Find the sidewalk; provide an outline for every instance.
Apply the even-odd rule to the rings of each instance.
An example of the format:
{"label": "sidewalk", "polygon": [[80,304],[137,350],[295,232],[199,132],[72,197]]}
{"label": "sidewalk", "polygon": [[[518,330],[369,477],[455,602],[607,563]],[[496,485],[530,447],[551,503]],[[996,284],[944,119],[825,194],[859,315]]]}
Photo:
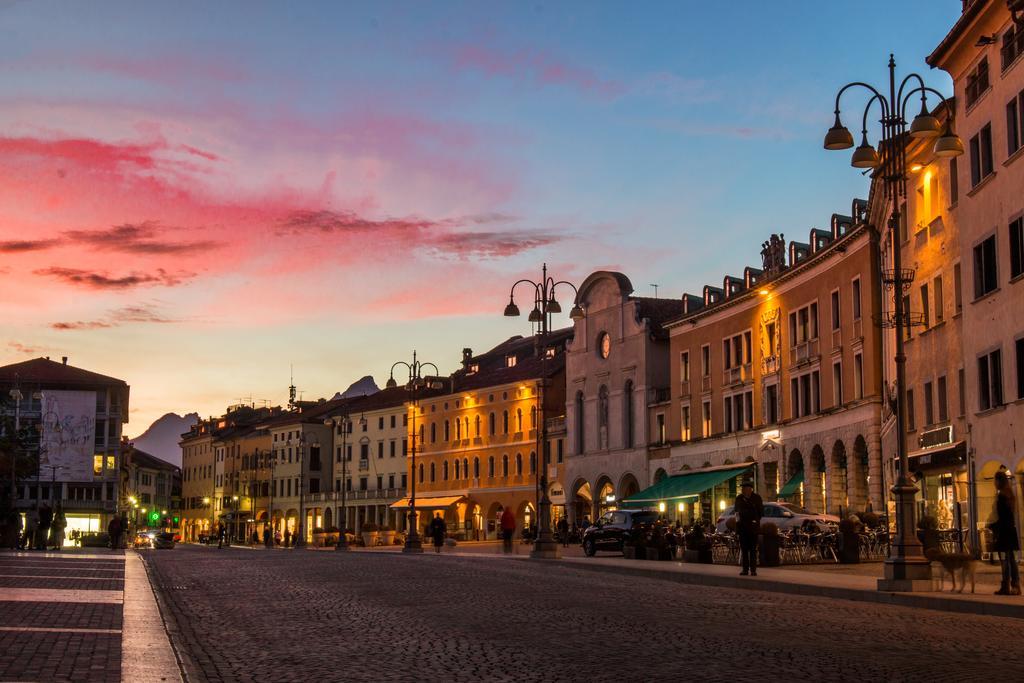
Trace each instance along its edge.
{"label": "sidewalk", "polygon": [[172,683],[181,680],[142,561],[136,552],[85,548],[48,552],[0,552],[0,680],[33,680],[90,682]]}
{"label": "sidewalk", "polygon": [[938,568],[933,566],[935,593],[890,593],[877,590],[877,580],[882,574],[882,565],[874,562],[875,571],[870,574],[839,573],[828,569],[759,568],[757,577],[740,577],[737,566],[682,563],[677,561],[641,561],[610,557],[568,558],[557,560],[565,565],[584,570],[610,572],[698,585],[766,591],[904,606],[924,609],[1024,619],[1024,597],[993,595],[989,582],[977,582],[977,593],[949,593],[950,583],[947,576],[944,592],[938,592]]}

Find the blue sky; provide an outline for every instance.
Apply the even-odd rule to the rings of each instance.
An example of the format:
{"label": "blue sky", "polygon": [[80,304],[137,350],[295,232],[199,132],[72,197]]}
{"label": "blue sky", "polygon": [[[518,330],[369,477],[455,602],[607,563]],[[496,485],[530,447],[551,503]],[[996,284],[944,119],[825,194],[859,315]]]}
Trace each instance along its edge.
{"label": "blue sky", "polygon": [[[679,295],[758,263],[760,242],[774,231],[799,240],[868,189],[845,155],[820,148],[838,86],[853,79],[884,83],[889,52],[895,52],[902,73],[915,69],[946,94],[951,80],[923,62],[960,14],[958,0],[940,2],[540,3],[0,3],[0,151],[6,190],[0,190],[0,285],[30,282],[33,294],[0,306],[15,323],[0,340],[4,360],[66,353],[81,364],[131,381],[136,412],[130,434],[166,410],[214,412],[239,395],[283,399],[290,363],[307,395],[329,395],[365,373],[379,377],[414,346],[449,370],[465,345],[481,350],[527,328],[499,317],[509,284],[548,261],[560,276],[579,281],[595,268],[621,268],[641,294]],[[865,100],[858,94],[847,102],[850,128]],[[118,225],[135,231],[104,241]],[[30,236],[34,245],[3,246]]]}

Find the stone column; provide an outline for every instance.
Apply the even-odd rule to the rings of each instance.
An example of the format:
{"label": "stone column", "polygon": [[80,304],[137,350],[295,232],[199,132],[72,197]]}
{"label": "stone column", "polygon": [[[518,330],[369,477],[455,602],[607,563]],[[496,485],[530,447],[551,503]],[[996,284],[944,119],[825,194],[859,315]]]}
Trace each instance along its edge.
{"label": "stone column", "polygon": [[[883,490],[883,479],[889,477],[883,477],[883,455],[880,434],[880,425],[873,421],[867,427],[866,445],[868,452],[868,474],[869,478],[868,497],[875,512],[885,513],[887,508],[886,503],[888,496],[888,492]],[[886,485],[891,487],[894,481],[885,481]]]}

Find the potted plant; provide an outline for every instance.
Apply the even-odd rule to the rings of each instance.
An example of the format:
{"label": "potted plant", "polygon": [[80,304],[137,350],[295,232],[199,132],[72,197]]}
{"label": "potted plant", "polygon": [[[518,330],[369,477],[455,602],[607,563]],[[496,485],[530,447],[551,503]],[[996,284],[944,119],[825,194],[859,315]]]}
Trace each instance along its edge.
{"label": "potted plant", "polygon": [[781,555],[780,551],[781,543],[781,538],[778,526],[772,522],[763,522],[760,527],[759,562],[762,566],[774,567],[781,565]]}
{"label": "potted plant", "polygon": [[334,526],[331,526],[324,529],[325,534],[324,543],[325,546],[335,546],[338,544],[340,533],[338,527]]}
{"label": "potted plant", "polygon": [[840,521],[839,525],[840,537],[839,560],[843,564],[859,563],[860,559],[860,533],[863,529],[863,525],[860,519],[855,515],[851,515]]}
{"label": "potted plant", "polygon": [[685,548],[684,551],[684,561],[696,563],[713,563],[712,547],[710,539],[705,535],[703,527],[697,523],[692,528],[684,537]]}
{"label": "potted plant", "polygon": [[396,533],[395,529],[389,525],[382,525],[379,530],[382,537],[384,545],[390,545],[394,544]]}
{"label": "potted plant", "polygon": [[371,547],[376,544],[378,533],[378,526],[374,523],[364,523],[361,527],[361,534],[364,546]]}
{"label": "potted plant", "polygon": [[326,535],[324,528],[320,527],[314,527],[312,531],[312,538],[314,547],[318,548],[324,546],[325,539]]}

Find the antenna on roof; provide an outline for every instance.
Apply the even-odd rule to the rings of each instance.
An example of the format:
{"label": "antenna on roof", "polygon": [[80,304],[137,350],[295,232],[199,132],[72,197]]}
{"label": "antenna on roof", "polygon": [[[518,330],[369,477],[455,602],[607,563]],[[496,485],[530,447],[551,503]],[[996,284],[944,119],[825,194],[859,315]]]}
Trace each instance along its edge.
{"label": "antenna on roof", "polygon": [[290,374],[289,397],[289,406],[294,408],[296,401],[296,394],[297,392],[296,387],[294,384],[294,378],[293,365],[290,365]]}
{"label": "antenna on roof", "polygon": [[654,288],[654,298],[658,298],[658,289],[659,285],[653,283],[649,285]]}

